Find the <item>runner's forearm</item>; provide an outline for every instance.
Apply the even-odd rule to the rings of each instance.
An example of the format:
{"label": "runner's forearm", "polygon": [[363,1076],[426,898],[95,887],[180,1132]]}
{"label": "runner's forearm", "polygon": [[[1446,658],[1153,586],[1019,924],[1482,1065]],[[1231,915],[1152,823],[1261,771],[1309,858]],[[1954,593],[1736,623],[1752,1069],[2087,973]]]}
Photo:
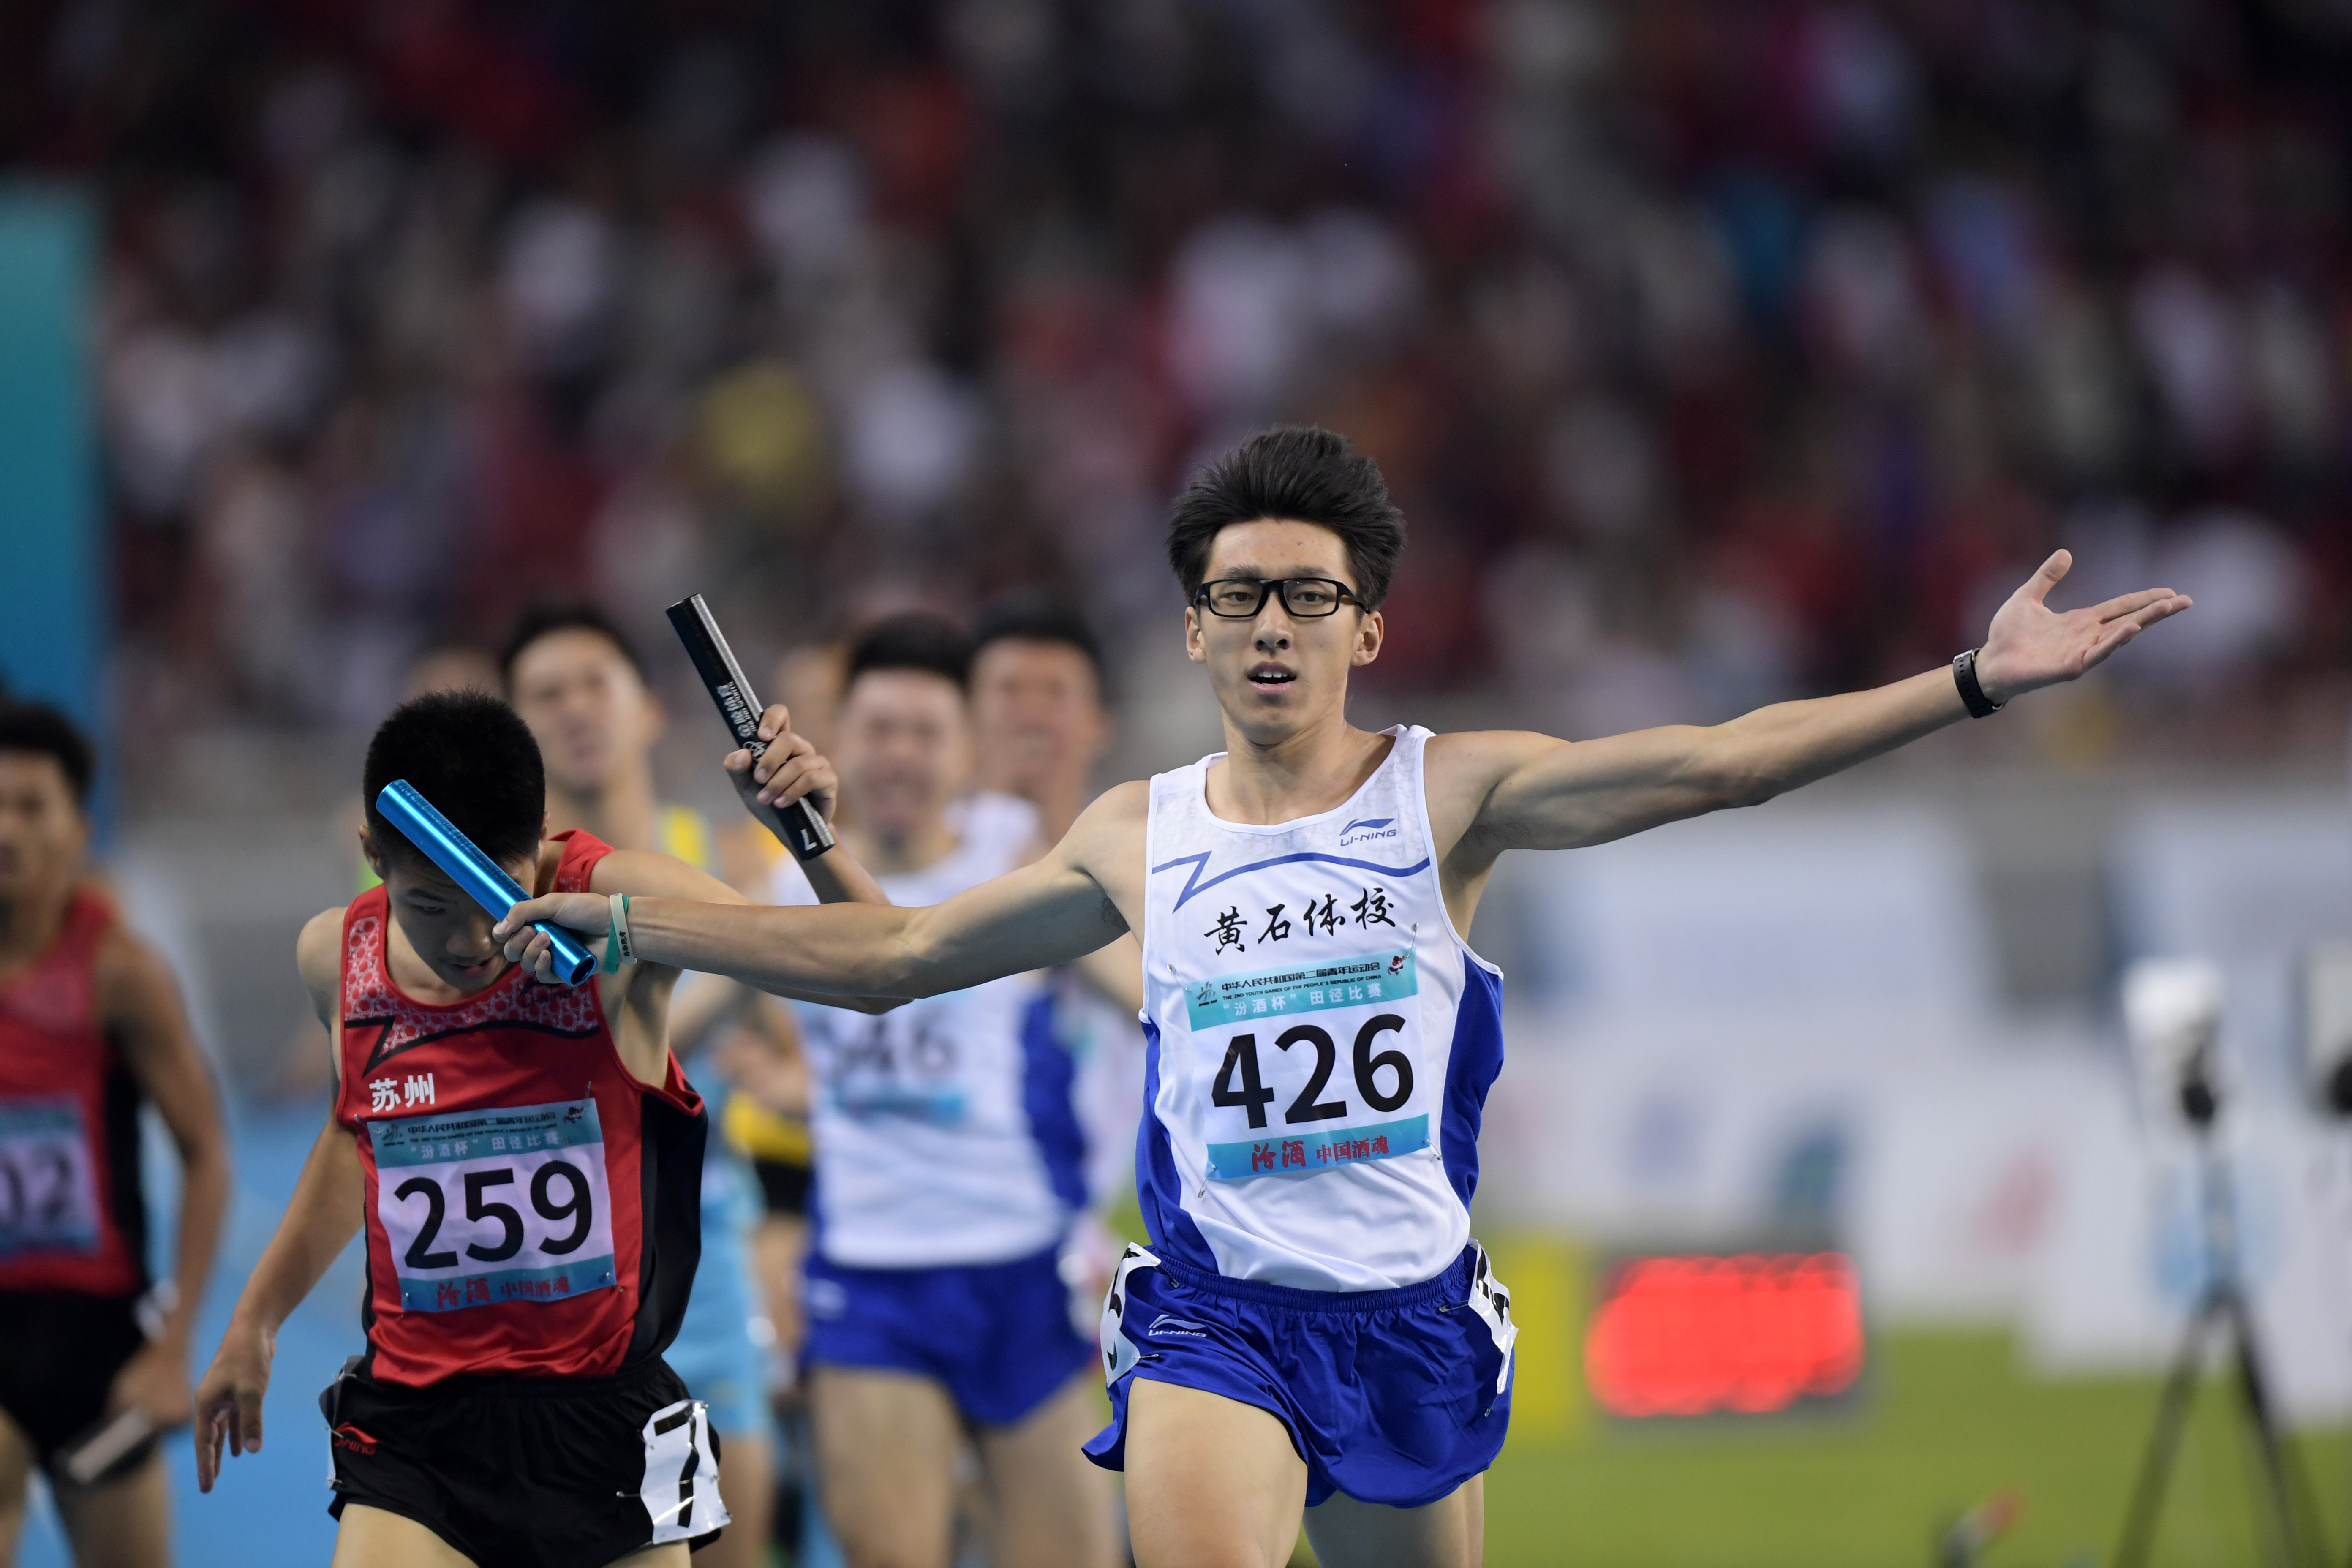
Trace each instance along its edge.
{"label": "runner's forearm", "polygon": [[670,899],[631,899],[629,912],[631,936],[638,960],[730,977],[773,994],[800,993],[822,996],[876,997],[913,995],[915,967],[902,940],[911,910],[863,902],[825,906],[730,906]]}
{"label": "runner's forearm", "polygon": [[1707,763],[1723,774],[1728,791],[1740,805],[1765,799],[1819,780],[1907,744],[1969,717],[1948,668],[1869,690],[1770,705],[1727,722],[1714,730]]}
{"label": "runner's forearm", "polygon": [[362,1176],[352,1134],[331,1122],[323,1131],[303,1169],[287,1212],[242,1291],[234,1314],[272,1334],[314,1287],[359,1227],[365,1197]]}
{"label": "runner's forearm", "polygon": [[228,1201],[230,1178],[226,1149],[216,1141],[192,1151],[183,1149],[183,1187],[178,1217],[174,1282],[178,1297],[165,1321],[163,1338],[186,1342],[194,1314],[205,1295]]}
{"label": "runner's forearm", "polygon": [[849,902],[887,905],[891,901],[869,871],[845,849],[838,847],[802,864],[800,868],[820,901],[826,904]]}

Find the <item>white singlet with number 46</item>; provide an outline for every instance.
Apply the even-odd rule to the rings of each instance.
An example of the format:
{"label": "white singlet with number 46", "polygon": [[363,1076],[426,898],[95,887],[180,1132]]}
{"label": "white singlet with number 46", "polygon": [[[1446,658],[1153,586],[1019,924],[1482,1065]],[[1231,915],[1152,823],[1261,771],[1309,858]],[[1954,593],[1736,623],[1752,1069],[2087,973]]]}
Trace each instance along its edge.
{"label": "white singlet with number 46", "polygon": [[1428,730],[1398,728],[1388,756],[1349,801],[1328,812],[1270,826],[1226,822],[1209,811],[1203,784],[1213,756],[1152,780],[1148,832],[1145,950],[1148,1120],[1139,1149],[1138,1194],[1158,1254],[1207,1271],[1303,1289],[1360,1290],[1399,1288],[1438,1275],[1465,1247],[1483,1099],[1501,1063],[1500,975],[1454,932],[1442,898],[1424,802],[1422,765]]}

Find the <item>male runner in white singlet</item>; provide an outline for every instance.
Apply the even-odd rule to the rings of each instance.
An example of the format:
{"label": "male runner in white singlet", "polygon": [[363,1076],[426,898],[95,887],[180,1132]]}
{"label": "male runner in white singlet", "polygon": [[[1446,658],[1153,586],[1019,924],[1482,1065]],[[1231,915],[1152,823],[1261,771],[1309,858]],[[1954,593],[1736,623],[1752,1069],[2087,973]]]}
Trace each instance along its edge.
{"label": "male runner in white singlet", "polygon": [[[1671,726],[1575,744],[1526,732],[1362,731],[1346,721],[1347,676],[1381,649],[1381,604],[1404,542],[1403,521],[1374,465],[1327,430],[1262,432],[1206,468],[1177,500],[1168,543],[1186,595],[1185,642],[1220,700],[1229,749],[1184,769],[1107,793],[1044,859],[930,908],[742,909],[646,900],[635,940],[656,961],[738,975],[756,984],[851,995],[927,995],[1076,958],[1131,930],[1143,940],[1150,1050],[1137,1183],[1152,1247],[1129,1250],[1106,1302],[1104,1344],[1115,1418],[1088,1452],[1126,1470],[1130,1532],[1140,1568],[1284,1563],[1302,1519],[1326,1566],[1476,1563],[1483,1549],[1483,1474],[1502,1441],[1511,1380],[1508,1303],[1467,1232],[1480,1110],[1500,1062],[1499,975],[1462,940],[1493,865],[1506,848],[1576,848],[1726,806],[1758,804],[2044,686],[2074,679],[2189,601],[2158,587],[2061,615],[2043,603],[2071,563],[2057,552],[1995,614],[1986,643],[1945,668],[1869,691],[1773,705],[1717,727]],[[523,921],[601,930],[602,901],[558,895],[519,906],[499,928],[508,951],[544,971],[546,944]],[[766,784],[741,752],[729,762],[754,810],[798,784]]]}
{"label": "male runner in white singlet", "polygon": [[[985,606],[975,626],[971,685],[980,787],[1028,803],[1038,818],[1039,839],[1031,859],[1060,840],[1095,794],[1095,772],[1112,739],[1100,645],[1075,605],[1034,588],[1010,593]],[[1071,1060],[1071,1100],[1086,1140],[1083,1170],[1087,1205],[1064,1243],[1061,1274],[1072,1291],[1074,1318],[1089,1336],[1121,1248],[1105,1216],[1127,1194],[1133,1172],[1134,1137],[1141,1109],[1142,1037],[1137,1019],[1143,1004],[1139,946],[1130,935],[1050,974],[1053,1030]]]}
{"label": "male runner in white singlet", "polygon": [[[1070,1097],[1071,1060],[1053,1030],[1053,994],[1031,979],[1003,978],[876,1017],[817,1005],[800,1010],[814,1089],[815,1233],[805,1288],[810,1394],[823,1511],[853,1568],[945,1568],[951,1559],[957,1458],[969,1428],[982,1462],[992,1563],[998,1568],[1106,1568],[1116,1560],[1111,1488],[1077,1453],[1096,1417],[1091,1344],[1073,1331],[1056,1260],[1075,1214],[1083,1207],[1082,1139]],[[1038,851],[1035,811],[1009,795],[959,799],[971,784],[972,737],[966,694],[970,646],[958,628],[932,616],[906,615],[878,623],[853,643],[834,739],[847,820],[840,834],[892,899],[932,904],[1021,865]],[[772,896],[779,905],[815,901],[799,868],[779,861]]]}

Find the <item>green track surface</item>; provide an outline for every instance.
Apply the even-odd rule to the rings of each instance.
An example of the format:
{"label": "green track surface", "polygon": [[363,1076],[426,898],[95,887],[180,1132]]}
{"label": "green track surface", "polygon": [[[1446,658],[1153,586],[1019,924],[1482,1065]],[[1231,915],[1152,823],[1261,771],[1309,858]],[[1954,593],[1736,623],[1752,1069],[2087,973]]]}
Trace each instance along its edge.
{"label": "green track surface", "polygon": [[[2154,1379],[2051,1380],[2025,1375],[2007,1335],[1909,1332],[1879,1336],[1864,1396],[1849,1415],[1668,1432],[1627,1429],[1572,1405],[1549,1434],[1515,1432],[1487,1482],[1488,1565],[1570,1564],[1601,1568],[1901,1568],[1932,1563],[1937,1528],[1995,1492],[2016,1488],[2026,1499],[2021,1522],[1983,1555],[1984,1568],[2058,1568],[2110,1560],[2159,1393]],[[2158,1533],[2155,1563],[2172,1568],[2260,1564],[2250,1505],[2250,1453],[2240,1439],[2231,1386],[2215,1379],[2200,1391]],[[2304,1434],[2294,1445],[2326,1523],[2330,1568],[2346,1563],[2352,1498],[2352,1433]],[[1532,1378],[1559,1372],[1537,1363],[1524,1369]]]}

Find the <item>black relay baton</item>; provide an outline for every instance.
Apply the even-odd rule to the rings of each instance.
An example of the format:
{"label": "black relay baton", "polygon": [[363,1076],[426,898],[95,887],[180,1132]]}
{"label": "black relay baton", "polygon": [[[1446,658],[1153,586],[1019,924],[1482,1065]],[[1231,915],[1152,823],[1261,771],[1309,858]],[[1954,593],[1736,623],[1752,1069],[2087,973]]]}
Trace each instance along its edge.
{"label": "black relay baton", "polygon": [[[727,641],[702,596],[698,594],[667,607],[667,615],[735,740],[751,752],[756,763],[768,747],[757,735],[761,709]],[[809,861],[833,848],[835,837],[805,796],[777,809],[783,841],[798,861]]]}

